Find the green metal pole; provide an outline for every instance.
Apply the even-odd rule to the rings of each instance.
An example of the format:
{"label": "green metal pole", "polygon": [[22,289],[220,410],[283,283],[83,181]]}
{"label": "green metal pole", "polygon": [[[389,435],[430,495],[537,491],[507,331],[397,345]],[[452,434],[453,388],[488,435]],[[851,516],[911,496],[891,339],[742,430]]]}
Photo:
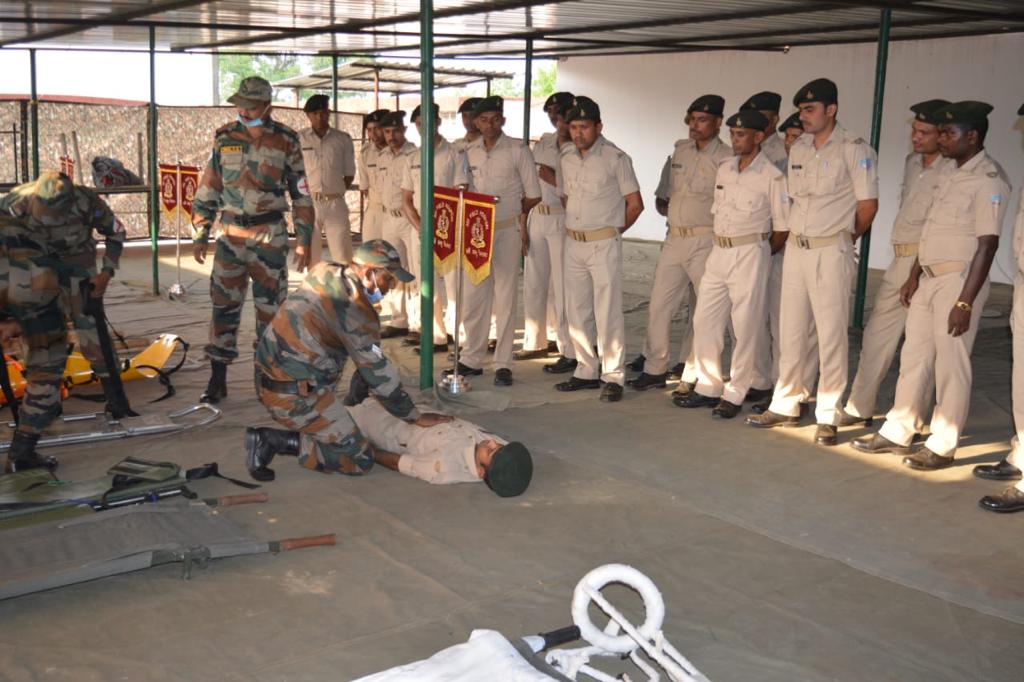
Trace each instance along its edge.
{"label": "green metal pole", "polygon": [[526,39],[525,66],[524,91],[524,112],[523,135],[524,143],[529,144],[530,134],[530,118],[532,87],[533,38]]}
{"label": "green metal pole", "polygon": [[338,95],[338,78],[337,74],[338,62],[338,57],[336,54],[332,56],[332,112],[335,112],[332,117],[333,118],[332,125],[337,128]]}
{"label": "green metal pole", "polygon": [[[878,45],[876,57],[875,82],[870,139],[871,146],[877,151],[879,147],[881,129],[891,21],[891,9],[886,8],[881,11]],[[864,325],[864,312],[871,238],[871,232],[869,229],[861,238],[859,270],[858,270],[852,323],[854,328],[861,329]]]}
{"label": "green metal pole", "polygon": [[36,50],[30,48],[29,52],[30,60],[30,98],[29,107],[31,127],[32,145],[32,163],[33,179],[38,178],[40,171],[39,134],[38,104],[37,83]]}
{"label": "green metal pole", "polygon": [[155,27],[149,26],[150,101],[148,106],[149,142],[148,166],[149,196],[149,210],[151,245],[152,286],[154,295],[159,295],[159,265],[158,238],[160,214],[159,210],[158,179],[157,111],[156,102],[156,51]]}
{"label": "green metal pole", "polygon": [[[435,132],[433,59],[433,11],[432,0],[421,0],[420,30],[421,34],[421,111],[420,115],[422,135],[421,146],[421,177],[420,196],[421,236],[420,271],[420,319],[421,323],[420,360],[420,388],[425,389],[433,386],[433,302],[434,294],[433,231],[433,203]],[[452,333],[457,337],[457,330]]]}

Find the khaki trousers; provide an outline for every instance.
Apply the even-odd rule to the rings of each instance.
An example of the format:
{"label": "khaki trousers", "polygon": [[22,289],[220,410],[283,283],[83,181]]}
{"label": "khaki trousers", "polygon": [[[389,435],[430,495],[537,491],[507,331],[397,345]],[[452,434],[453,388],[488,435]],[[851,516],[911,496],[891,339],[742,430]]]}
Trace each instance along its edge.
{"label": "khaki trousers", "polygon": [[565,310],[564,275],[563,270],[564,250],[566,239],[564,214],[546,215],[533,211],[529,217],[528,226],[530,243],[528,255],[525,259],[523,280],[524,314],[525,320],[523,350],[541,350],[547,347],[548,328],[553,328],[561,354],[574,358]]}
{"label": "khaki trousers", "polygon": [[[1015,434],[1011,441],[1011,450],[1007,458],[1010,463],[1019,468],[1024,469],[1024,446],[1021,441],[1024,436],[1024,274],[1018,270],[1015,276],[1011,317],[1013,364],[1011,393]],[[1017,483],[1016,488],[1024,493],[1024,480]]]}
{"label": "khaki trousers", "polygon": [[[670,348],[670,327],[672,319],[692,285],[694,292],[698,292],[701,279],[705,270],[705,264],[713,244],[711,234],[689,237],[683,237],[670,233],[662,247],[656,268],[651,293],[646,348],[645,373],[655,375],[667,372]],[[683,380],[692,383],[696,381],[692,346],[686,358]]]}
{"label": "khaki trousers", "polygon": [[[899,297],[900,288],[906,282],[916,258],[912,256],[894,257],[886,271],[875,299],[873,310],[864,331],[862,347],[857,370],[845,408],[845,413],[862,418],[873,417],[879,388],[894,358],[900,338],[904,332],[908,310],[902,306]],[[921,416],[927,409],[932,391],[931,383],[921,393],[922,403],[914,411]],[[917,424],[918,433],[924,424]]]}
{"label": "khaki trousers", "polygon": [[901,445],[909,445],[918,426],[924,420],[919,411],[934,375],[936,404],[930,423],[930,435],[924,446],[940,456],[953,456],[969,411],[972,374],[970,355],[977,332],[982,310],[989,294],[990,284],[986,281],[973,303],[969,330],[957,338],[948,334],[948,317],[963,288],[967,267],[962,271],[935,277],[922,276],[919,287],[911,301],[906,324],[906,337],[900,359],[900,372],[894,402],[879,433],[886,438]]}
{"label": "khaki trousers", "polygon": [[378,239],[382,238],[383,232],[383,225],[385,214],[381,204],[367,201],[364,208],[364,213],[362,219],[361,234],[362,242],[366,242],[373,239]]}
{"label": "khaki trousers", "polygon": [[463,298],[462,323],[466,338],[465,349],[459,358],[464,364],[475,369],[481,368],[485,359],[493,310],[496,323],[497,345],[494,356],[494,369],[511,368],[515,313],[517,304],[518,284],[518,272],[522,241],[517,226],[494,230],[493,252],[490,276],[478,285],[472,285],[467,278],[463,283]]}
{"label": "khaki trousers", "polygon": [[[421,241],[419,233],[410,225],[409,236],[405,241],[408,258],[408,269],[416,279],[412,282],[406,285],[408,296],[406,304],[411,329],[422,331],[422,320],[420,290],[420,283],[422,279],[421,256],[420,258]],[[433,314],[433,344],[444,344],[447,338],[445,315],[447,299],[441,280],[435,273],[433,280],[432,310]]]}
{"label": "khaki trousers", "polygon": [[[570,239],[566,240],[565,259],[566,308],[570,335],[578,363],[574,375],[581,379],[600,379],[623,386],[625,377],[625,328],[622,304],[622,240],[620,235],[612,238],[590,242],[581,242]],[[589,331],[593,325],[596,329],[597,352],[595,355]]]}
{"label": "khaki trousers", "polygon": [[[741,406],[750,387],[769,388],[768,377],[764,376],[761,384],[753,383],[758,355],[766,355],[767,335],[765,302],[770,263],[770,248],[767,241],[730,248],[714,247],[709,255],[700,287],[694,322],[694,350],[697,392],[704,396],[719,397],[735,405]],[[724,385],[721,358],[724,347],[726,329],[731,318],[735,340],[730,367],[730,381]]]}
{"label": "khaki trousers", "polygon": [[[756,366],[758,375],[762,374],[768,365],[769,384],[773,386],[777,383],[779,374],[780,344],[781,296],[782,274],[786,247],[771,255],[771,267],[768,280],[767,297],[770,348],[766,347],[759,352],[759,360]],[[817,380],[819,363],[818,345],[816,331],[812,321],[809,333],[809,348],[807,361],[804,365],[804,373],[801,392],[801,402],[808,402],[813,394]]]}
{"label": "khaki trousers", "polygon": [[[403,266],[408,269],[410,265],[409,256],[410,252],[412,227],[404,216],[395,216],[385,212],[382,219],[381,238],[390,243],[399,253]],[[417,317],[417,327],[411,327],[408,305],[409,291],[414,287],[400,283],[387,294],[381,304],[382,314],[391,316],[388,324],[392,327],[418,329],[418,313]]]}
{"label": "khaki trousers", "polygon": [[805,390],[805,379],[811,342],[809,331],[812,322],[817,330],[819,349],[819,377],[815,413],[818,424],[838,424],[841,412],[841,400],[848,380],[848,324],[851,286],[854,270],[852,244],[843,234],[842,242],[814,249],[800,249],[791,244],[786,247],[783,268],[780,331],[780,350],[779,375],[769,410],[788,416],[799,416],[799,404]]}
{"label": "khaki trousers", "polygon": [[314,200],[315,212],[315,220],[311,250],[310,266],[314,265],[322,260],[322,244],[321,233],[326,235],[331,261],[347,264],[351,259],[353,251],[348,207],[343,196],[338,198]]}

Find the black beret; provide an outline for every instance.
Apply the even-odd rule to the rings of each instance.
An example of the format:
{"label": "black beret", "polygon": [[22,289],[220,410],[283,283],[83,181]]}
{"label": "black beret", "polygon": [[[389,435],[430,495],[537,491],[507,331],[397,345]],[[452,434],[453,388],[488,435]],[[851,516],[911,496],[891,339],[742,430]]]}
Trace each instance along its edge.
{"label": "black beret", "polygon": [[488,112],[492,112],[503,113],[503,106],[504,102],[502,97],[498,96],[491,96],[482,99],[477,103],[474,109],[474,116],[478,116],[483,113]]}
{"label": "black beret", "polygon": [[378,109],[366,115],[364,119],[364,124],[375,123],[381,123],[383,119],[389,113],[389,110],[383,109]]}
{"label": "black beret", "polygon": [[564,114],[570,109],[575,98],[572,93],[566,92],[556,92],[549,96],[545,101],[543,108],[545,111],[553,106],[557,107],[558,112]]}
{"label": "black beret", "polygon": [[597,123],[601,122],[600,106],[590,98],[585,96],[579,96],[574,98],[571,107],[565,116],[567,124],[575,120],[588,120]]}
{"label": "black beret", "polygon": [[799,119],[799,112],[795,112],[785,119],[785,120],[779,127],[779,131],[784,132],[788,129],[793,128],[798,128],[802,130],[802,125]]}
{"label": "black beret", "polygon": [[753,110],[779,112],[782,99],[781,95],[777,93],[769,91],[762,91],[750,97],[740,108],[741,111],[748,110]]}
{"label": "black beret", "polygon": [[721,96],[710,94],[696,98],[687,110],[687,114],[697,112],[709,113],[719,117],[723,116],[725,100]]}
{"label": "black beret", "polygon": [[915,115],[915,120],[934,125],[936,125],[941,122],[933,116],[938,110],[951,103],[949,101],[941,99],[933,99],[917,103],[909,108]]}
{"label": "black beret", "polygon": [[308,98],[305,103],[303,108],[304,112],[308,113],[317,111],[330,110],[329,99],[326,95],[320,94],[316,94]]}
{"label": "black beret", "polygon": [[463,101],[456,112],[460,114],[468,112],[472,114],[482,98],[476,97],[471,97]]}
{"label": "black beret", "polygon": [[1017,114],[1020,116],[1024,116],[1024,105],[1023,103],[1019,109],[1018,108]]}
{"label": "black beret", "polygon": [[[415,124],[420,117],[421,113],[421,105],[417,105],[414,109],[411,115],[410,121]],[[434,103],[433,108],[435,123],[439,121],[440,111],[438,103]]]}
{"label": "black beret", "polygon": [[978,124],[987,123],[987,115],[994,109],[990,104],[978,101],[962,101],[949,104],[940,108],[934,112],[933,116],[941,123],[970,124]]}
{"label": "black beret", "polygon": [[807,103],[820,102],[826,105],[831,104],[838,103],[838,88],[834,82],[825,78],[819,78],[808,83],[799,90],[793,97],[793,104],[798,107],[802,104]]}
{"label": "black beret", "polygon": [[522,494],[527,488],[532,478],[533,468],[532,459],[528,450],[521,442],[511,442],[499,448],[494,454],[485,476],[485,482],[491,490],[501,497],[513,497]]}
{"label": "black beret", "polygon": [[759,130],[764,131],[768,126],[769,122],[766,116],[756,109],[747,109],[739,112],[733,115],[726,121],[726,125],[731,128],[741,128]]}
{"label": "black beret", "polygon": [[404,127],[404,121],[405,111],[399,110],[397,111],[389,111],[383,116],[380,122],[382,127]]}

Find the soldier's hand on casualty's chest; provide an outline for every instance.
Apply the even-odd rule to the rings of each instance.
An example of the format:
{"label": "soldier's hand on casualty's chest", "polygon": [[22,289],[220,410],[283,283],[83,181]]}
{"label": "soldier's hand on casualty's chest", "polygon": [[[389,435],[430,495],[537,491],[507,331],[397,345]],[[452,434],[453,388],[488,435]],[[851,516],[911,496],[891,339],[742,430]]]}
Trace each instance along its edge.
{"label": "soldier's hand on casualty's chest", "polygon": [[958,337],[970,329],[971,315],[971,310],[955,306],[951,310],[948,319],[948,333],[954,337]]}
{"label": "soldier's hand on casualty's chest", "polygon": [[193,253],[195,261],[202,265],[205,261],[205,257],[207,252],[208,244],[204,243],[194,243],[193,248]]}
{"label": "soldier's hand on casualty's chest", "polygon": [[91,297],[95,298],[99,298],[103,296],[111,277],[110,272],[102,271],[89,279],[92,286],[92,290]]}
{"label": "soldier's hand on casualty's chest", "polygon": [[296,246],[293,264],[297,272],[301,273],[306,269],[309,264],[310,257],[305,246]]}
{"label": "soldier's hand on casualty's chest", "polygon": [[412,423],[415,425],[420,427],[427,428],[452,421],[453,417],[437,413],[423,413]]}

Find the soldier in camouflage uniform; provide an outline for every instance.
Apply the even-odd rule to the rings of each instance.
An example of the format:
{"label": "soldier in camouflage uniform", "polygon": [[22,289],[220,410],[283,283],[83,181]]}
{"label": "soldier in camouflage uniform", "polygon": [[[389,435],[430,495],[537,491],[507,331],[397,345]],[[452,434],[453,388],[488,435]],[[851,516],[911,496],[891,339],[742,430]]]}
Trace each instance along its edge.
{"label": "soldier in camouflage uniform", "polygon": [[361,475],[374,466],[373,452],[334,390],[350,357],[373,394],[392,415],[425,428],[452,420],[446,416],[419,412],[401,385],[397,370],[381,352],[380,322],[373,305],[400,282],[412,282],[413,276],[402,267],[398,251],[385,240],[370,240],[356,249],[350,265],[322,262],[313,267],[302,285],[286,299],[258,343],[255,363],[258,395],[274,419],[288,430],[249,427],[246,432],[247,468],[255,480],[270,481],[275,475],[267,466],[277,454],[298,456],[300,465],[316,471]]}
{"label": "soldier in camouflage uniform", "polygon": [[[35,446],[42,432],[62,411],[60,388],[68,354],[66,318],[70,318],[75,326],[81,352],[90,362],[110,399],[109,369],[104,362],[94,318],[84,314],[80,285],[86,278],[92,283],[94,296],[101,297],[118,265],[125,237],[123,229],[106,203],[92,190],[74,185],[68,176],[47,170],[36,180],[16,187],[0,201],[0,215],[4,216],[3,233],[9,268],[7,292],[7,309],[22,328],[28,350],[27,365],[27,393],[20,412],[20,419],[8,456],[8,471],[55,464],[35,454]],[[96,242],[93,229],[103,235],[106,247],[101,271],[96,266]]]}
{"label": "soldier in camouflage uniform", "polygon": [[314,207],[307,187],[299,137],[292,129],[270,118],[272,92],[269,82],[259,77],[244,78],[237,93],[228,99],[238,109],[238,120],[217,130],[212,154],[203,174],[194,202],[193,219],[194,257],[199,264],[205,261],[211,227],[219,211],[222,231],[216,243],[210,289],[213,306],[209,344],[204,349],[211,363],[211,379],[200,401],[214,403],[227,396],[226,366],[237,357],[237,334],[248,283],[252,280],[257,339],[263,332],[287,294],[287,267],[288,235],[283,213],[289,207],[284,195],[290,195],[297,241],[294,264],[300,273],[306,268],[314,223]]}

